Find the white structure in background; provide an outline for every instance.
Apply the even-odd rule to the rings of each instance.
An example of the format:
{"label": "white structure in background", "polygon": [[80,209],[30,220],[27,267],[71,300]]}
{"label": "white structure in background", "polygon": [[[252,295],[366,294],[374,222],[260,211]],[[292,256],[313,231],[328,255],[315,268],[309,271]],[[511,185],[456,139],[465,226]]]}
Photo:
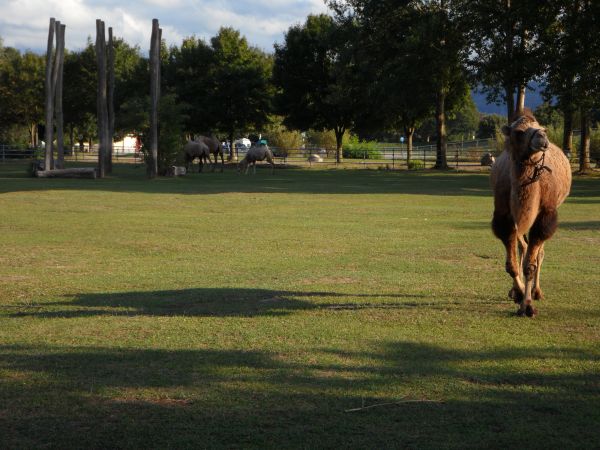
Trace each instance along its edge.
{"label": "white structure in background", "polygon": [[113,143],[114,153],[117,154],[130,154],[136,152],[136,145],[137,137],[132,134],[126,136],[120,141],[116,141]]}

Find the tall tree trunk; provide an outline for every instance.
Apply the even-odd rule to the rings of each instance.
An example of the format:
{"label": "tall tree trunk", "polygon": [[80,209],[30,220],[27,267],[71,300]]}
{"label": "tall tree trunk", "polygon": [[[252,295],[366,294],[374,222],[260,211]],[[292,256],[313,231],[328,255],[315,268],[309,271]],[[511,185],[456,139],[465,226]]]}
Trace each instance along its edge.
{"label": "tall tree trunk", "polygon": [[150,146],[147,164],[147,173],[150,178],[156,177],[158,173],[158,116],[159,94],[160,49],[159,24],[158,19],[153,19],[150,52],[150,94],[151,100],[150,123]]}
{"label": "tall tree trunk", "polygon": [[238,158],[237,149],[235,148],[234,141],[235,130],[230,130],[228,136],[230,147],[230,152],[228,158],[228,162],[237,161],[238,161]]}
{"label": "tall tree trunk", "polygon": [[588,111],[581,109],[581,140],[579,156],[579,173],[586,173],[590,171],[590,143],[591,135],[589,115]]}
{"label": "tall tree trunk", "polygon": [[507,122],[509,122],[510,123],[513,116],[515,112],[515,104],[514,91],[514,87],[506,84],[505,89],[505,98],[507,110]]}
{"label": "tall tree trunk", "polygon": [[114,50],[113,31],[112,27],[108,27],[108,47],[107,51],[108,61],[108,78],[107,95],[108,133],[108,137],[106,159],[106,171],[108,174],[112,173],[112,163],[114,148],[114,129],[115,123],[114,100],[115,77],[114,66]]}
{"label": "tall tree trunk", "polygon": [[[511,0],[505,0],[505,12],[506,10],[505,19],[505,36],[504,49],[505,55],[508,60],[512,60],[513,56],[514,44],[515,26],[511,11]],[[513,83],[505,79],[504,87],[505,91],[507,111],[507,119],[509,123],[515,112],[515,108],[514,97],[515,87]]]}
{"label": "tall tree trunk", "polygon": [[564,123],[563,140],[562,147],[565,154],[572,155],[573,153],[573,120],[574,112],[572,107],[568,106],[563,113],[564,117]]}
{"label": "tall tree trunk", "polygon": [[32,123],[29,127],[30,142],[30,146],[35,149],[37,148],[38,144],[38,134],[37,136],[38,124],[36,123]]}
{"label": "tall tree trunk", "polygon": [[55,114],[56,122],[57,144],[57,155],[56,168],[63,169],[64,167],[64,127],[63,104],[63,75],[64,59],[65,37],[65,30],[66,26],[57,21],[56,24],[56,38],[57,46],[55,62],[55,70],[56,74],[55,83]]}
{"label": "tall tree trunk", "polygon": [[440,89],[437,95],[436,104],[436,129],[437,133],[436,152],[436,162],[434,168],[443,170],[448,169],[447,158],[447,143],[446,124],[445,105],[446,93],[444,89]]}
{"label": "tall tree trunk", "polygon": [[96,52],[98,71],[97,108],[97,115],[99,145],[98,152],[98,177],[103,178],[106,173],[106,159],[105,155],[107,150],[107,131],[108,122],[107,99],[106,55],[105,26],[104,22],[99,19],[96,22],[97,33],[96,44]]}
{"label": "tall tree trunk", "polygon": [[413,143],[413,137],[415,129],[415,127],[414,126],[404,127],[404,132],[407,142],[407,168],[410,168],[410,162],[412,157]]}
{"label": "tall tree trunk", "polygon": [[336,127],[334,131],[335,132],[336,142],[336,162],[340,164],[343,160],[343,137],[345,132],[345,128],[343,127]]}
{"label": "tall tree trunk", "polygon": [[73,154],[74,144],[74,127],[72,123],[70,123],[69,126],[69,142],[70,144],[69,149],[70,149],[69,153],[72,154]]}
{"label": "tall tree trunk", "polygon": [[53,116],[54,96],[52,80],[53,66],[53,52],[55,25],[55,18],[50,18],[49,32],[48,37],[46,61],[45,82],[45,92],[46,96],[45,101],[45,159],[44,157],[45,164],[44,169],[49,170],[53,168]]}
{"label": "tall tree trunk", "polygon": [[524,85],[519,85],[518,90],[517,97],[515,113],[516,112],[521,115],[524,111],[525,105],[525,92],[526,86]]}

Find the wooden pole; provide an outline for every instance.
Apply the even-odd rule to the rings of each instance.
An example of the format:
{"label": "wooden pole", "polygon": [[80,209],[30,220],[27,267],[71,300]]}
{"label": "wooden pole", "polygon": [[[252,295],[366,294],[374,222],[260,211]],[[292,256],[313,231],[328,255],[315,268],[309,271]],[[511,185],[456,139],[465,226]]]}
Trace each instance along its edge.
{"label": "wooden pole", "polygon": [[56,24],[56,49],[55,68],[57,74],[54,87],[55,95],[55,111],[57,142],[57,159],[55,168],[64,169],[64,131],[63,102],[63,78],[64,58],[65,36],[65,30],[66,26],[57,21]]}
{"label": "wooden pole", "polygon": [[150,146],[147,164],[147,173],[150,178],[156,177],[158,172],[158,106],[160,91],[159,93],[160,61],[160,35],[158,19],[153,19],[150,52],[150,95],[151,99],[150,120]]}
{"label": "wooden pole", "polygon": [[105,29],[105,23],[97,18],[96,25],[97,36],[96,39],[96,53],[98,72],[97,105],[97,118],[99,143],[98,156],[98,175],[101,179],[105,176],[106,170],[107,132],[108,121],[107,100],[107,76]]}
{"label": "wooden pole", "polygon": [[53,64],[53,51],[55,24],[55,19],[50,17],[50,23],[49,28],[46,59],[45,88],[46,97],[45,106],[45,170],[49,170],[52,169],[53,157],[53,150],[52,146],[53,136],[53,106],[54,95],[52,82]]}
{"label": "wooden pole", "polygon": [[112,162],[114,149],[113,148],[115,120],[114,103],[115,76],[114,67],[114,48],[113,31],[112,27],[108,27],[108,76],[107,97],[108,131],[108,141],[107,143],[108,147],[106,163],[106,172],[110,174],[112,171]]}

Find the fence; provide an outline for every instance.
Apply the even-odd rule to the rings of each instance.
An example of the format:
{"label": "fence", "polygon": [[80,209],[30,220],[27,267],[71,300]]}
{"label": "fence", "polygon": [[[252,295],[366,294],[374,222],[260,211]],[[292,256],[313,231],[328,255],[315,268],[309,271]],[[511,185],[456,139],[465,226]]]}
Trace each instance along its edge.
{"label": "fence", "polygon": [[[4,163],[10,161],[28,159],[28,160],[37,159],[44,159],[44,148],[31,148],[26,146],[9,144],[0,144],[0,163]],[[79,146],[76,144],[71,152],[65,147],[65,157],[70,160],[75,161],[97,161],[98,157],[98,145],[92,145],[90,150],[86,145],[83,151],[79,151]],[[143,159],[143,155],[133,147],[129,147],[118,145],[114,147],[113,161],[124,162],[129,162],[140,163]]]}
{"label": "fence", "polygon": [[[382,167],[392,169],[407,169],[407,145],[383,145],[378,147],[365,149],[355,149],[351,152],[345,151],[345,155],[341,163],[336,162],[336,149],[313,148],[293,149],[271,148],[278,163],[293,165],[338,165],[360,167]],[[449,166],[458,169],[481,167],[481,159],[487,153],[494,155],[498,153],[496,140],[491,139],[479,140],[447,143],[447,162]],[[410,168],[419,169],[432,168],[436,162],[436,144],[413,146],[410,161]]]}
{"label": "fence", "polygon": [[[436,148],[435,144],[414,146],[412,150],[410,168],[407,164],[407,150],[406,145],[383,145],[379,147],[353,150],[351,156],[347,154],[339,164],[336,160],[336,149],[312,148],[290,149],[271,147],[277,164],[305,166],[337,166],[358,168],[363,167],[397,169],[424,169],[433,167],[436,162]],[[448,166],[457,170],[465,170],[481,168],[481,161],[486,152],[496,156],[499,152],[497,141],[493,139],[448,142],[446,155]],[[24,146],[4,145],[0,144],[0,163],[14,160],[31,159],[43,159],[43,149],[32,149]],[[113,155],[113,161],[140,164],[143,160],[143,155],[133,147],[117,145]],[[74,146],[74,150],[66,154],[67,159],[74,161],[97,161],[98,155],[98,146],[94,145],[87,151],[78,151],[80,146]],[[571,162],[574,167],[578,167],[578,155],[571,155]],[[592,154],[590,160],[598,166],[600,155]],[[243,157],[245,151],[238,151],[238,157]]]}

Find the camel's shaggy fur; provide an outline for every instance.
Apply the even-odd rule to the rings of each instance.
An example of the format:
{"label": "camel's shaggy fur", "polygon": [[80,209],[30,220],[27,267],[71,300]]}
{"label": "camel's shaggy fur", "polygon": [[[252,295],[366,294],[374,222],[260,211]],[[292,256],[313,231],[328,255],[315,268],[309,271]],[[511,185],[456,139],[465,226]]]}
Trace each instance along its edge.
{"label": "camel's shaggy fur", "polygon": [[256,162],[266,160],[270,163],[271,167],[271,173],[273,173],[274,167],[273,154],[269,148],[266,144],[262,144],[257,146],[251,146],[244,158],[238,163],[238,172],[244,170],[246,174],[248,173],[249,165],[253,165],[253,173],[256,174]]}
{"label": "camel's shaggy fur", "polygon": [[185,158],[186,168],[189,172],[189,165],[192,164],[195,158],[199,158],[199,172],[202,172],[203,164],[210,161],[210,152],[209,148],[205,143],[193,140],[195,141],[188,141],[184,146],[184,154]]}
{"label": "camel's shaggy fur", "polygon": [[[504,126],[502,130],[506,139],[505,149],[492,166],[491,171],[491,182],[494,193],[494,209],[492,228],[496,237],[502,241],[506,248],[506,270],[513,279],[513,287],[508,295],[520,304],[518,315],[534,316],[537,312],[532,303],[533,298],[541,299],[543,295],[539,283],[542,262],[544,258],[544,242],[553,235],[557,227],[557,209],[568,196],[571,185],[571,168],[568,160],[560,148],[549,142],[545,131],[528,109],[516,118],[510,126]],[[517,244],[520,251],[520,262],[517,257]],[[523,272],[525,283],[521,278]]]}
{"label": "camel's shaggy fur", "polygon": [[203,143],[208,146],[210,153],[214,158],[214,164],[210,159],[209,155],[209,160],[212,164],[212,171],[214,171],[217,163],[217,156],[221,155],[220,156],[221,160],[221,172],[223,172],[224,164],[224,155],[223,151],[222,144],[216,137],[212,136],[207,136],[199,135],[195,140]]}

